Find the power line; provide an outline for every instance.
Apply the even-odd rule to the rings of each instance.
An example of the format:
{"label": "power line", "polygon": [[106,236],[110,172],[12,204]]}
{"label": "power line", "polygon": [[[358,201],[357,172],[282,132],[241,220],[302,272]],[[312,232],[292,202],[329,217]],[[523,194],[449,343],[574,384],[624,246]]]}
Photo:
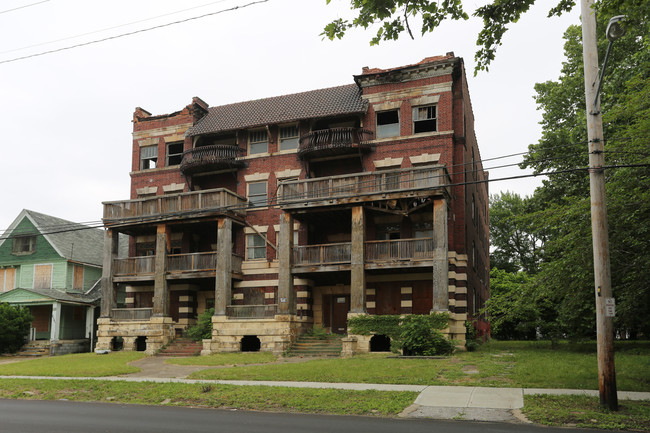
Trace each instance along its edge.
{"label": "power line", "polygon": [[95,40],[55,49],[33,54],[0,61],[0,64],[4,64],[55,53],[95,44],[124,37],[146,32],[196,20],[232,11],[267,2],[270,0],[257,0],[241,6],[237,6],[230,8],[193,17],[147,28]]}
{"label": "power line", "polygon": [[0,14],[2,14],[18,10],[41,4],[44,3],[51,1],[49,0],[43,0],[38,2],[13,8],[8,10],[0,11]]}
{"label": "power line", "polygon": [[160,18],[177,14],[223,2],[228,0],[219,0],[213,2],[164,14],[127,23],[105,28],[84,33],[54,40],[35,44],[18,48],[2,51],[0,53],[1,54],[9,53],[51,44],[77,38],[119,28],[154,20]]}

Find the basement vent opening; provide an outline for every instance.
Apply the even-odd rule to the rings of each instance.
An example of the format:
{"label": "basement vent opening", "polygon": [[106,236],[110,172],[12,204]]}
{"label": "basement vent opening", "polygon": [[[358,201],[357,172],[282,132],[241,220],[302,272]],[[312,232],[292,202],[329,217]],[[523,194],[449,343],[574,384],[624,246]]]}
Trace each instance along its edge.
{"label": "basement vent opening", "polygon": [[143,352],[146,350],[147,341],[147,337],[143,336],[138,336],[136,339],[135,343],[136,347],[136,351]]}
{"label": "basement vent opening", "polygon": [[385,335],[374,335],[370,341],[370,352],[390,352],[390,338]]}
{"label": "basement vent opening", "polygon": [[114,351],[119,351],[123,350],[124,346],[124,342],[123,338],[118,336],[119,337],[113,337],[111,341],[111,350]]}
{"label": "basement vent opening", "polygon": [[260,351],[261,343],[258,337],[253,335],[246,335],[241,340],[241,352],[256,352]]}

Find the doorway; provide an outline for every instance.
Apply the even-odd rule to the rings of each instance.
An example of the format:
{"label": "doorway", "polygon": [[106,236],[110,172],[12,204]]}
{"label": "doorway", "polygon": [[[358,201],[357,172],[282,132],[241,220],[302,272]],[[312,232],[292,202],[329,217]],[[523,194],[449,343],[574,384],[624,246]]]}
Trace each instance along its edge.
{"label": "doorway", "polygon": [[331,295],[331,327],[332,333],[341,334],[347,334],[347,315],[350,309],[350,295]]}

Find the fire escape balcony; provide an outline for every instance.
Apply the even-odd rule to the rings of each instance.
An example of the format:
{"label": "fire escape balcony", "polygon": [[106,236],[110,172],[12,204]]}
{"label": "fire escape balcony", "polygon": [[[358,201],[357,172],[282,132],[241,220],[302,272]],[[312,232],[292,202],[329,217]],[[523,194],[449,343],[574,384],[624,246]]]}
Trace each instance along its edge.
{"label": "fire escape balcony", "polygon": [[341,128],[333,128],[313,131],[300,137],[298,153],[299,158],[306,159],[352,153],[367,152],[371,150],[370,140],[372,135],[371,131],[353,127],[345,127]]}
{"label": "fire escape balcony", "polygon": [[246,199],[227,189],[219,188],[215,189],[157,196],[124,201],[104,202],[103,221],[106,227],[123,227],[154,223],[220,215],[229,216],[243,216],[248,203]]}
{"label": "fire escape balcony", "polygon": [[198,147],[188,150],[183,153],[180,169],[181,173],[186,176],[218,170],[230,168],[240,168],[245,166],[245,161],[241,158],[245,151],[235,145],[230,145],[218,144]]}
{"label": "fire escape balcony", "polygon": [[398,199],[424,197],[432,195],[449,195],[448,186],[451,182],[445,166],[439,164],[427,166],[369,172],[281,182],[277,200],[283,210],[298,210],[312,207],[346,205],[357,203]]}

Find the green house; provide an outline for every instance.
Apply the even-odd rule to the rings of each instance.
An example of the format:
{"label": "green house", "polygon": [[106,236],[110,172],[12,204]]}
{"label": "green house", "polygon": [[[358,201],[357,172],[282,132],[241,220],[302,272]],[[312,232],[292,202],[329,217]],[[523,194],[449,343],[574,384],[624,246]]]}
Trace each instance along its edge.
{"label": "green house", "polygon": [[95,310],[99,304],[101,292],[99,282],[101,278],[104,236],[103,231],[29,210],[23,210],[6,231],[0,237],[0,301],[29,308],[34,318],[28,338],[32,343],[47,347],[51,354],[58,354],[89,351],[93,347],[94,338]]}

